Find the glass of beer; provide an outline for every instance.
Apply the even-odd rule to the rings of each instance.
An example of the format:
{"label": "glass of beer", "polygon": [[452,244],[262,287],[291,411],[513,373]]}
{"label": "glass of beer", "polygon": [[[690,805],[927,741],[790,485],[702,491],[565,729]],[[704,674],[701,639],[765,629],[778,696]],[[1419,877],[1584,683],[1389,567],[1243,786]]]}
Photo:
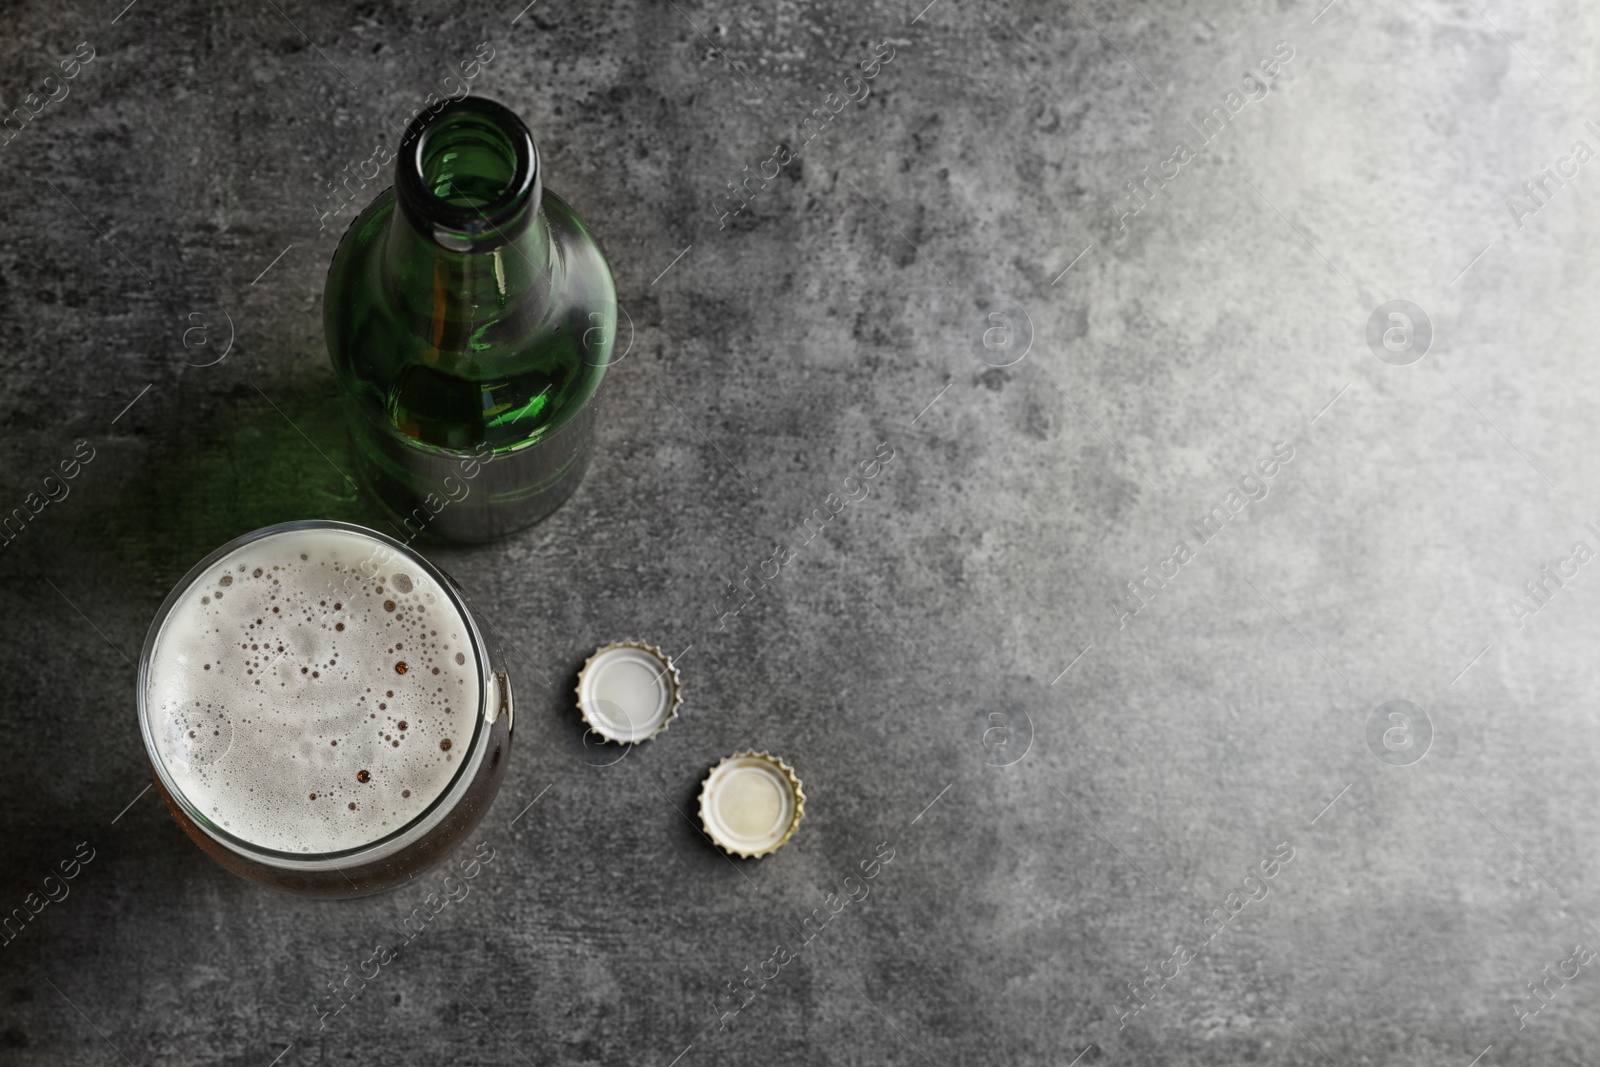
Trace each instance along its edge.
{"label": "glass of beer", "polygon": [[139,668],[138,706],[141,729],[156,784],[177,822],[208,855],[241,877],[281,889],[320,896],[358,896],[398,886],[442,859],[476,827],[498,790],[509,757],[513,698],[498,646],[485,640],[465,595],[450,577],[398,541],[367,528],[335,521],[296,521],[255,530],[215,550],[192,568],[162,604],[147,636]]}

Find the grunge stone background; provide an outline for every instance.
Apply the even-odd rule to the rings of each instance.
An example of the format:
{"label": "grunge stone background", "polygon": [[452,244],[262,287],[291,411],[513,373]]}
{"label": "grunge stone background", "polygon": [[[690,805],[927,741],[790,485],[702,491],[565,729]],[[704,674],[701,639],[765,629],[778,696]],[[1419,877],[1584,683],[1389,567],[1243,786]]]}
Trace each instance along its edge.
{"label": "grunge stone background", "polygon": [[[0,946],[0,1057],[6,1064],[625,1063],[651,1064],[1550,1064],[1594,1061],[1600,816],[1595,552],[1600,546],[1594,164],[1600,18],[1575,2],[935,3],[399,5],[111,2],[8,5],[0,68],[0,144],[0,514],[15,516],[0,550],[0,689],[9,759],[0,780],[0,909],[16,918]],[[329,984],[359,971],[443,876],[351,904],[301,901],[246,885],[208,862],[161,809],[149,783],[133,707],[138,648],[162,596],[200,555],[250,528],[305,516],[380,522],[343,476],[351,465],[321,334],[323,272],[348,218],[389,179],[355,180],[409,114],[483,55],[469,88],[517,108],[539,137],[546,181],[590,222],[611,258],[630,325],[605,388],[599,452],[582,489],[551,521],[494,547],[432,550],[503,632],[519,693],[513,766],[472,847],[493,850],[479,877],[336,1012]],[[700,778],[721,756],[750,746],[783,755],[806,780],[808,818],[791,844],[760,862],[721,857],[690,821]],[[635,752],[586,747],[570,688],[594,647],[629,637],[676,655],[687,687],[681,720]],[[824,529],[747,607],[723,594],[820,512]],[[893,453],[862,499],[834,509],[829,496],[882,445]],[[879,847],[893,851],[863,900],[828,908]]]}

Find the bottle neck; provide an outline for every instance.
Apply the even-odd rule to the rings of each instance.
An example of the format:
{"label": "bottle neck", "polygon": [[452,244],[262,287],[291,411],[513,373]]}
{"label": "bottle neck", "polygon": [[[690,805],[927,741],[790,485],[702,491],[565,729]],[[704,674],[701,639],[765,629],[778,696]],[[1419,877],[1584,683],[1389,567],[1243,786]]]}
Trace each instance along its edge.
{"label": "bottle neck", "polygon": [[396,201],[384,258],[389,290],[439,351],[470,352],[493,346],[496,333],[515,330],[521,320],[543,308],[548,301],[553,265],[549,224],[541,208],[542,190],[538,154],[530,133],[513,112],[487,99],[468,97],[422,115],[408,127],[396,160]]}
{"label": "bottle neck", "polygon": [[548,301],[553,267],[551,235],[544,213],[535,211],[515,237],[480,242],[467,250],[444,247],[397,204],[390,228],[384,258],[387,286],[410,315],[434,320],[433,343],[444,350],[469,348],[472,338],[455,334],[472,330],[486,320],[503,318],[527,302],[541,308]]}

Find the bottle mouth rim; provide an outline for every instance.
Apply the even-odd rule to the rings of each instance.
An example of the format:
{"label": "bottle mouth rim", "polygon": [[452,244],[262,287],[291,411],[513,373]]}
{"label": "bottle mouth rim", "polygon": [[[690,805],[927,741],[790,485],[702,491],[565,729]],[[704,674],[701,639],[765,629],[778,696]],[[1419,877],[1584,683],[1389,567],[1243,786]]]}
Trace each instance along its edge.
{"label": "bottle mouth rim", "polygon": [[[495,101],[484,97],[470,96],[447,101],[436,110],[425,110],[411,121],[403,135],[396,163],[396,193],[403,208],[443,246],[460,250],[504,243],[522,231],[537,208],[541,193],[538,151],[530,131],[514,111]],[[435,164],[439,138],[464,131],[488,132],[501,142],[498,148],[508,172],[498,192],[485,203],[460,203],[437,195],[428,170]]]}

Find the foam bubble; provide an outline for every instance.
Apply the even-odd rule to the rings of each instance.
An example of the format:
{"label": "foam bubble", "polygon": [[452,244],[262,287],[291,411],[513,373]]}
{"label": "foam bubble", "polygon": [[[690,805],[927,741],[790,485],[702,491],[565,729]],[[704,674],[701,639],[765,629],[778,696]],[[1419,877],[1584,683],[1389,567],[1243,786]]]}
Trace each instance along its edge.
{"label": "foam bubble", "polygon": [[186,589],[163,624],[152,653],[146,699],[159,758],[176,786],[199,811],[231,834],[255,845],[290,852],[325,853],[357,847],[390,834],[417,816],[446,789],[459,764],[450,749],[461,730],[438,683],[453,680],[452,692],[476,694],[483,688],[476,661],[449,650],[468,646],[467,626],[438,582],[416,569],[384,574],[378,568],[397,559],[392,549],[353,530],[283,531],[253,542],[212,565]]}

